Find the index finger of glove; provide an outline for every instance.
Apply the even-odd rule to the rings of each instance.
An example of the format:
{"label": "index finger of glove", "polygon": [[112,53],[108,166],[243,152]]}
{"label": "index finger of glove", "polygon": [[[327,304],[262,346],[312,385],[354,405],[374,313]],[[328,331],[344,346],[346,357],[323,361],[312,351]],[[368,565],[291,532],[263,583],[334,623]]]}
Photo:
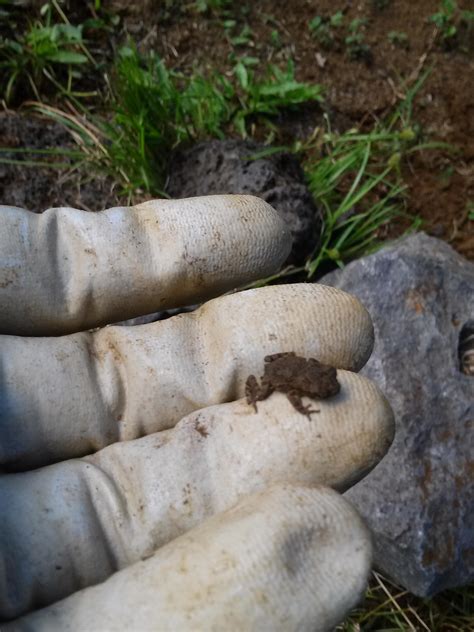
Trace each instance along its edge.
{"label": "index finger of glove", "polygon": [[251,196],[223,195],[179,200],[154,200],[131,207],[116,207],[95,214],[71,208],[55,208],[38,215],[19,208],[1,207],[2,229],[0,236],[0,331],[5,334],[26,335],[57,335],[84,330],[169,308],[199,302],[275,272],[287,257],[291,246],[291,237],[283,221],[272,207],[261,199]]}

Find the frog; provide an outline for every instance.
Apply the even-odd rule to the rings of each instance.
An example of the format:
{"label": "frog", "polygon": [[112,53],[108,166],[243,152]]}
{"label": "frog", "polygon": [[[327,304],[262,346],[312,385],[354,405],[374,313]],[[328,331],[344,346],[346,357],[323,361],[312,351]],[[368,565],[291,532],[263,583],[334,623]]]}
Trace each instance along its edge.
{"label": "frog", "polygon": [[296,410],[310,419],[312,414],[320,412],[309,405],[305,406],[302,401],[303,396],[315,399],[324,399],[336,395],[340,390],[340,385],[337,379],[337,368],[323,364],[314,358],[307,358],[299,356],[294,352],[290,351],[264,356],[264,373],[259,384],[257,379],[253,374],[246,379],[245,390],[247,403],[254,407],[255,412],[258,412],[257,401],[261,401],[267,398],[275,391],[285,393],[290,402]]}

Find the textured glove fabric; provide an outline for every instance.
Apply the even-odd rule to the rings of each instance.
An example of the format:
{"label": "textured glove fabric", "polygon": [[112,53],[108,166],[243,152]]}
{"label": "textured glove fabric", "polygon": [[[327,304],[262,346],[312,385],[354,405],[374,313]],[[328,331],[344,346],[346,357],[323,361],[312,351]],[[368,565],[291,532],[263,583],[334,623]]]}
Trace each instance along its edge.
{"label": "textured glove fabric", "polygon": [[[356,373],[366,362],[374,344],[370,315],[356,299],[338,290],[314,284],[272,286],[213,298],[195,311],[141,327],[101,326],[164,309],[203,301],[277,271],[291,249],[291,235],[276,212],[267,203],[249,196],[215,196],[173,201],[153,201],[129,208],[113,208],[94,214],[67,208],[50,209],[41,215],[1,206],[0,263],[0,488],[0,626],[2,631],[92,631],[240,630],[324,631],[338,624],[362,594],[370,568],[371,548],[368,534],[358,515],[338,493],[359,480],[384,456],[393,438],[394,424],[392,410],[376,386]],[[302,400],[318,410],[309,417],[294,409],[285,393],[275,392],[254,407],[243,398],[248,375],[262,376],[265,355],[291,351],[336,367],[341,392],[321,401]]]}
{"label": "textured glove fabric", "polygon": [[172,427],[185,415],[199,408],[243,397],[246,378],[250,374],[261,375],[264,355],[290,350],[340,368],[357,371],[366,361],[373,347],[373,329],[369,314],[358,300],[339,290],[315,284],[298,284],[261,288],[213,299],[195,312],[177,316],[165,321],[134,327],[108,327],[93,333],[81,333],[55,338],[37,338],[0,336],[0,355],[3,373],[0,403],[0,425],[2,429],[2,441],[0,445],[0,467],[11,470],[36,467],[62,459],[86,455],[117,441],[128,440]]}
{"label": "textured glove fabric", "polygon": [[286,485],[270,489],[245,499],[235,507],[206,521],[200,526],[158,550],[154,555],[115,574],[103,584],[83,590],[60,602],[2,627],[3,632],[76,632],[137,630],[141,632],[156,631],[280,631],[319,632],[330,629],[340,621],[341,614],[354,606],[363,592],[370,567],[371,549],[369,534],[354,509],[334,491],[326,488],[311,488]]}
{"label": "textured glove fabric", "polygon": [[0,321],[3,334],[58,335],[87,329],[169,308],[201,301],[272,273],[288,256],[291,245],[288,229],[273,208],[260,198],[224,195],[178,200],[154,200],[131,207],[117,207],[94,213],[68,208],[52,208],[39,215],[15,207],[0,206],[2,229],[0,233]]}
{"label": "textured glove fabric", "polygon": [[[0,505],[10,509],[0,525],[0,539],[8,552],[0,581],[0,596],[0,612],[15,616],[36,607],[48,604],[86,586],[102,581],[114,572],[152,554],[154,550],[197,525],[205,518],[230,507],[246,495],[280,482],[289,482],[307,485],[324,484],[343,491],[367,473],[384,455],[393,438],[393,420],[390,408],[378,389],[367,379],[350,372],[339,371],[341,390],[337,396],[317,403],[320,412],[309,420],[294,409],[284,394],[276,394],[259,404],[258,414],[243,400],[206,408],[183,419],[175,428],[130,442],[117,443],[85,459],[67,461],[27,473],[5,476],[0,481]],[[32,525],[31,516],[42,516]]]}

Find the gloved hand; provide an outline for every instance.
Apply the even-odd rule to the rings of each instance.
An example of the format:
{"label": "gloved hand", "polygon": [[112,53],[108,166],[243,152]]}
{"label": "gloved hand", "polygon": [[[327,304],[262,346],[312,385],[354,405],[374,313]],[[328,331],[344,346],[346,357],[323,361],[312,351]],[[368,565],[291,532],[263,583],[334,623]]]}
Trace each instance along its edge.
{"label": "gloved hand", "polygon": [[[338,290],[314,284],[272,286],[218,297],[195,311],[148,325],[92,328],[163,309],[202,301],[271,273],[287,258],[291,237],[276,212],[259,198],[239,196],[217,196],[176,201],[152,201],[130,208],[116,208],[95,214],[60,207],[38,215],[16,208],[1,207],[0,262],[1,395],[0,406],[0,618],[2,631],[191,630],[326,630],[341,620],[362,594],[370,567],[371,541],[358,515],[338,493],[358,480],[384,456],[393,436],[393,417],[387,402],[372,383],[355,373],[366,361],[372,349],[373,331],[369,315],[357,300]],[[309,418],[296,411],[283,393],[275,393],[258,404],[258,413],[242,398],[248,374],[262,375],[264,355],[290,350],[338,368],[340,394],[317,402],[318,413]]]}

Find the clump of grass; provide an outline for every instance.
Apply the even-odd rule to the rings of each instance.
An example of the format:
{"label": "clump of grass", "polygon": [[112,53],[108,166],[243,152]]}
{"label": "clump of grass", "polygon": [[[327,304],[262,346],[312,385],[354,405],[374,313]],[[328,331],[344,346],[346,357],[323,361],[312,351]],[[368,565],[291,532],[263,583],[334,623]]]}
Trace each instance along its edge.
{"label": "clump of grass", "polygon": [[414,152],[433,149],[453,150],[452,146],[436,142],[424,142],[420,132],[412,120],[413,100],[430,72],[428,70],[406,93],[404,101],[384,120],[379,121],[370,132],[353,129],[341,134],[332,132],[329,119],[326,115],[326,129],[318,128],[312,138],[305,143],[296,145],[292,148],[280,148],[304,153],[305,159],[303,164],[308,184],[316,203],[323,211],[323,223],[318,246],[303,266],[286,268],[277,274],[253,285],[260,286],[289,275],[305,275],[309,279],[317,278],[323,272],[336,266],[341,268],[352,259],[370,254],[386,243],[385,229],[395,220],[403,219],[412,231],[420,226],[421,220],[410,216],[407,211],[406,187],[403,180],[403,167]]}
{"label": "clump of grass", "polygon": [[[228,91],[229,86],[223,81],[209,81],[197,74],[189,78],[168,70],[162,60],[152,53],[145,60],[141,59],[134,48],[123,48],[115,69],[115,81],[111,98],[113,115],[110,121],[86,118],[84,128],[74,130],[81,135],[81,146],[89,148],[89,157],[94,159],[104,172],[115,173],[127,194],[139,190],[164,196],[164,186],[170,154],[174,148],[184,142],[208,136],[222,137],[222,127],[231,115]],[[83,133],[86,129],[95,131],[92,135]],[[102,147],[99,152],[94,150],[95,145]],[[66,122],[71,129],[71,121]]]}
{"label": "clump of grass", "polygon": [[188,77],[167,69],[163,61],[153,53],[141,58],[134,47],[122,48],[115,70],[115,78],[111,101],[112,117],[108,120],[90,117],[86,112],[62,113],[58,109],[42,106],[41,111],[66,125],[84,152],[85,159],[103,172],[114,176],[122,185],[124,192],[145,191],[155,195],[165,195],[164,190],[170,153],[181,144],[206,138],[222,138],[226,131],[236,130],[243,137],[247,136],[249,122],[258,122],[271,125],[271,118],[285,108],[291,108],[307,101],[321,98],[321,88],[296,81],[291,61],[285,71],[271,65],[262,79],[258,79],[250,66],[241,59],[235,66],[233,82],[221,75],[214,75],[208,78],[196,73]]}
{"label": "clump of grass", "polygon": [[420,227],[421,220],[408,216],[406,201],[406,187],[403,180],[402,168],[413,153],[425,150],[453,150],[452,146],[439,142],[425,141],[418,126],[412,120],[413,101],[430,73],[429,69],[406,92],[404,100],[386,119],[379,121],[371,131],[365,133],[355,129],[340,135],[332,133],[329,124],[327,131],[321,132],[316,142],[316,152],[309,156],[305,165],[309,186],[317,203],[323,206],[325,213],[320,243],[317,253],[307,261],[305,268],[309,278],[314,276],[325,262],[342,267],[350,260],[374,252],[384,243],[384,228],[394,220],[403,218],[410,223],[409,231]]}
{"label": "clump of grass", "polygon": [[[251,45],[254,35],[249,25],[245,24],[238,33],[231,34],[231,29],[227,28],[226,30],[228,35],[229,43],[234,47]],[[236,20],[226,20],[226,24],[234,23],[234,27],[236,24]]]}
{"label": "clump of grass", "polygon": [[382,576],[378,573],[374,572],[362,603],[350,616],[345,622],[335,629],[340,632],[466,632],[474,629],[474,585],[452,590],[447,590],[432,598],[420,598],[415,596]]}
{"label": "clump of grass", "polygon": [[382,227],[405,213],[405,187],[397,173],[399,162],[398,153],[403,145],[414,137],[408,129],[401,132],[380,129],[367,133],[351,130],[341,135],[335,134],[329,130],[323,133],[319,140],[319,152],[305,164],[309,187],[317,202],[324,210],[324,225],[317,254],[306,263],[306,270],[309,278],[313,277],[324,262],[331,262],[342,268],[347,261],[374,251],[381,245],[380,234]]}

